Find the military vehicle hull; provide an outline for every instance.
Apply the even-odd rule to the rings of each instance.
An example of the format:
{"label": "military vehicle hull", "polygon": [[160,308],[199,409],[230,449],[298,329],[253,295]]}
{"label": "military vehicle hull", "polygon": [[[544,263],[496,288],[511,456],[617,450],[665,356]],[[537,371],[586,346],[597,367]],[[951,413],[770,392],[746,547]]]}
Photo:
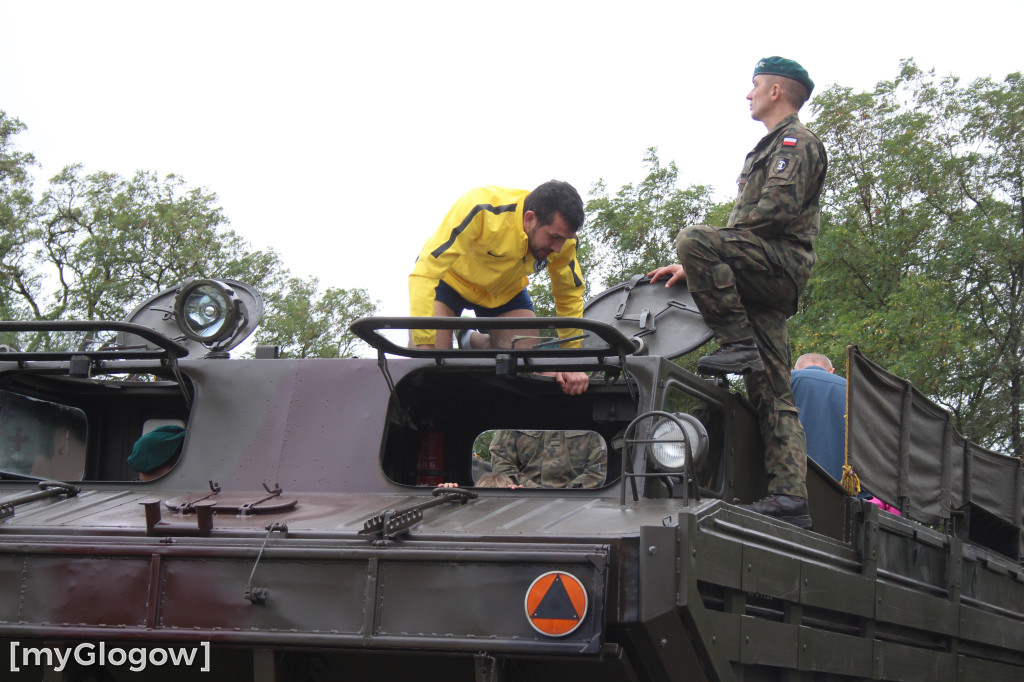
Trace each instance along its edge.
{"label": "military vehicle hull", "polygon": [[[211,647],[211,658],[198,658],[194,666],[148,670],[180,679],[206,665],[221,679],[297,679],[361,668],[359,679],[383,679],[410,664],[426,679],[485,674],[525,679],[783,679],[797,671],[813,671],[817,679],[940,680],[1020,680],[1022,575],[1016,563],[968,547],[859,502],[858,542],[844,543],[749,516],[720,501],[706,501],[681,512],[663,501],[641,515],[608,501],[584,505],[540,504],[531,523],[516,500],[477,500],[473,507],[451,507],[444,516],[479,515],[518,529],[513,537],[474,533],[471,522],[437,518],[412,539],[372,548],[355,531],[303,529],[290,521],[288,531],[274,531],[265,548],[260,530],[217,520],[209,537],[145,538],[145,530],[85,533],[73,538],[5,532],[0,574],[5,593],[2,631],[11,655],[34,646],[73,647],[83,642],[116,647]],[[565,638],[544,637],[530,628],[522,605],[528,588],[538,576],[553,570],[570,572],[585,584],[590,601],[582,626]],[[83,494],[62,516],[109,515],[141,501],[138,494]],[[307,502],[336,519],[353,518],[368,501],[311,495]],[[619,537],[585,537],[570,526],[605,520]],[[255,586],[267,590],[265,602],[254,604],[243,595],[251,575]],[[641,525],[613,524],[623,514]]]}
{"label": "military vehicle hull", "polygon": [[[765,484],[756,420],[742,398],[661,358],[618,355],[597,360],[532,357],[529,371],[496,371],[495,358],[320,360],[195,358],[165,359],[94,359],[94,377],[69,373],[67,359],[0,360],[0,392],[80,410],[89,426],[81,474],[73,491],[9,474],[0,485],[0,679],[225,679],[230,680],[391,679],[400,674],[422,679],[623,680],[1019,680],[1024,673],[1024,568],[1014,559],[850,497],[813,463],[808,477],[815,530],[807,531],[745,511],[731,503],[760,496]],[[480,431],[509,426],[591,429],[609,441],[608,483],[595,489],[472,489],[463,493],[416,484],[418,457],[429,432],[444,434],[444,478],[472,486],[470,450]],[[648,411],[696,412],[707,425],[712,453],[696,475],[670,478],[645,466],[646,436],[629,439],[629,425]],[[153,482],[132,481],[124,459],[147,419],[180,418],[188,424],[184,448],[173,470]],[[585,396],[564,396],[552,379],[532,373],[575,363],[598,372]],[[530,593],[547,575],[566,581],[567,593]],[[135,376],[148,371],[157,381],[109,380],[97,370]],[[577,579],[585,604],[567,585]]]}

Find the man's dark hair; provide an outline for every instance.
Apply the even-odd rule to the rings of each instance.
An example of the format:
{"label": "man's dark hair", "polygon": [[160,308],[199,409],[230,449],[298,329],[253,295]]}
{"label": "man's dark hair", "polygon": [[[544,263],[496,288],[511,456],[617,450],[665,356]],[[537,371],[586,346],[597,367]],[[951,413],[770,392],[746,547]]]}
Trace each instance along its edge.
{"label": "man's dark hair", "polygon": [[790,106],[799,111],[810,97],[810,92],[807,87],[795,79],[778,75],[767,75],[771,79],[768,84],[778,84],[781,88],[783,93],[783,97]]}
{"label": "man's dark hair", "polygon": [[540,185],[527,196],[524,205],[524,211],[532,211],[536,214],[540,225],[549,225],[554,221],[556,213],[560,213],[572,231],[578,231],[584,222],[585,216],[583,202],[577,190],[567,182],[555,180],[551,180]]}

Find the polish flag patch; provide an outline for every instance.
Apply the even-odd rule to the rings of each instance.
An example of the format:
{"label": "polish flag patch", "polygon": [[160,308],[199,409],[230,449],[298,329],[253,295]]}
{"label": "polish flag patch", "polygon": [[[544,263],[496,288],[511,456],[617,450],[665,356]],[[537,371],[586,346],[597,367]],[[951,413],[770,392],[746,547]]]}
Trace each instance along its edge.
{"label": "polish flag patch", "polygon": [[793,137],[784,137],[782,142],[782,146],[787,147],[793,147],[797,146],[797,142],[798,142],[797,138]]}

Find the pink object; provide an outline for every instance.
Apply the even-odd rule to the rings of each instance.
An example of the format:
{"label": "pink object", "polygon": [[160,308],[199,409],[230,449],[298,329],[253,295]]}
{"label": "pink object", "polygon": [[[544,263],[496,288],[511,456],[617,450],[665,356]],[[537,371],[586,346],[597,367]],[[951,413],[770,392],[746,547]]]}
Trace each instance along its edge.
{"label": "pink object", "polygon": [[901,516],[899,509],[883,501],[876,497],[873,497],[867,501],[880,507],[882,510],[898,516]]}

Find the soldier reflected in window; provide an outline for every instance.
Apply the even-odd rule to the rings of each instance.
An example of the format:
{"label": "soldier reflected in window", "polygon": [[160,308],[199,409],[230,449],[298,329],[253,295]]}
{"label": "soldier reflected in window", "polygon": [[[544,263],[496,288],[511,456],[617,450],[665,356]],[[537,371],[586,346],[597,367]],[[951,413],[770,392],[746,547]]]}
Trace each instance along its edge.
{"label": "soldier reflected in window", "polygon": [[607,470],[607,448],[601,436],[595,432],[584,430],[562,430],[550,431],[528,430],[496,430],[489,449],[493,473],[506,475],[518,485],[529,488],[596,488],[604,484]]}

